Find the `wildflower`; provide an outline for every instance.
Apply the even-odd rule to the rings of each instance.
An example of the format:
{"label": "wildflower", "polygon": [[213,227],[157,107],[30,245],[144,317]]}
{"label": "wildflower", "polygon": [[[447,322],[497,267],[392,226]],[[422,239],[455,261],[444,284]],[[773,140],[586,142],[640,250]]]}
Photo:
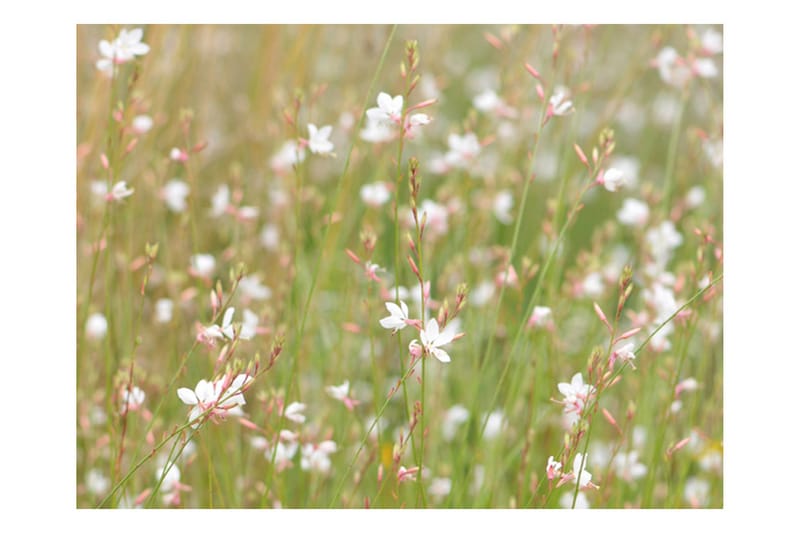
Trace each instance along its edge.
{"label": "wildflower", "polygon": [[602,275],[597,272],[591,272],[585,277],[581,283],[581,288],[582,294],[591,297],[597,297],[602,295],[604,289]]}
{"label": "wildflower", "polygon": [[284,143],[276,154],[270,159],[270,166],[272,170],[280,174],[290,171],[292,168],[305,160],[305,150],[301,147],[293,140],[289,140]]}
{"label": "wildflower", "polygon": [[554,456],[550,456],[547,462],[546,473],[548,480],[552,480],[560,474],[562,469],[562,463],[554,460]]}
{"label": "wildflower", "polygon": [[211,216],[216,218],[224,214],[228,209],[230,201],[230,192],[228,186],[223,184],[218,187],[216,192],[212,197],[212,201]]}
{"label": "wildflower", "polygon": [[706,139],[703,143],[703,150],[707,158],[712,165],[717,168],[721,167],[724,161],[723,154],[723,144],[722,140],[718,140]]}
{"label": "wildflower", "polygon": [[581,372],[573,376],[570,383],[563,382],[558,384],[558,389],[565,399],[561,402],[564,406],[564,412],[572,418],[573,423],[577,422],[578,417],[582,414],[588,400],[594,394],[595,389],[592,385],[584,384]]}
{"label": "wildflower", "polygon": [[216,265],[216,262],[214,256],[210,254],[195,254],[190,257],[190,273],[198,277],[207,278],[212,275]]}
{"label": "wildflower", "polygon": [[187,388],[179,388],[177,392],[178,396],[183,403],[193,406],[189,414],[189,422],[199,423],[199,418],[209,412],[211,420],[224,419],[229,411],[246,403],[242,392],[253,378],[245,374],[239,374],[226,386],[225,380],[212,381],[200,380],[193,391]]}
{"label": "wildflower", "polygon": [[703,50],[706,54],[713,55],[720,53],[723,51],[722,35],[718,32],[712,29],[708,29],[701,35],[701,45]]}
{"label": "wildflower", "polygon": [[568,100],[569,97],[567,89],[563,87],[556,87],[554,92],[549,101],[548,115],[564,116],[574,110],[573,105],[571,100]]}
{"label": "wildflower", "polygon": [[638,461],[638,452],[635,450],[626,453],[619,454],[614,457],[613,463],[617,476],[628,482],[634,481],[643,477],[647,472],[647,467]]}
{"label": "wildflower", "polygon": [[153,120],[150,116],[146,115],[138,115],[132,119],[131,125],[134,131],[135,132],[141,135],[146,133],[152,128],[153,124]]}
{"label": "wildflower", "polygon": [[302,449],[301,468],[305,471],[311,470],[325,474],[329,472],[331,465],[329,454],[333,453],[337,451],[337,446],[335,442],[328,440],[315,445],[311,443],[305,444]]}
{"label": "wildflower", "polygon": [[254,300],[265,300],[270,298],[272,294],[271,289],[260,282],[258,275],[253,274],[243,277],[240,281],[238,287],[245,296]]}
{"label": "wildflower", "polygon": [[472,131],[462,136],[453,133],[448,136],[448,142],[449,150],[445,156],[445,162],[448,167],[464,168],[472,161],[476,158],[480,151],[481,147],[476,135]]}
{"label": "wildflower", "polygon": [[264,226],[260,234],[260,242],[267,250],[276,250],[278,247],[280,239],[278,229],[276,225],[271,223]]}
{"label": "wildflower", "polygon": [[223,318],[222,327],[216,324],[203,328],[198,336],[198,340],[208,345],[213,345],[215,340],[226,338],[233,340],[235,335],[235,331],[232,324],[232,320],[234,312],[234,308],[228,308],[225,312]]}
{"label": "wildflower", "polygon": [[122,402],[121,413],[125,413],[127,411],[135,411],[142,405],[145,399],[145,393],[138,386],[133,386],[130,390],[126,387],[122,392]]}
{"label": "wildflower", "polygon": [[374,182],[376,183],[366,184],[360,188],[360,198],[368,205],[374,207],[378,207],[388,201],[390,197],[390,193],[388,188],[385,183],[381,182]]}
{"label": "wildflower", "polygon": [[631,226],[642,226],[646,223],[649,216],[649,208],[646,203],[632,198],[628,198],[623,201],[623,205],[617,214],[617,218],[622,225]]}
{"label": "wildflower", "polygon": [[488,280],[483,280],[475,289],[470,292],[470,297],[469,302],[478,307],[482,307],[490,301],[494,295],[495,291],[495,287],[494,283]]}
{"label": "wildflower", "polygon": [[342,401],[348,410],[352,411],[355,405],[357,405],[359,402],[349,396],[350,383],[347,379],[342,385],[336,386],[327,386],[325,389],[328,395],[337,400]]}
{"label": "wildflower", "polygon": [[446,207],[428,199],[424,199],[418,209],[420,221],[423,213],[426,213],[426,230],[430,231],[433,235],[441,236],[446,234],[448,230],[448,211]]}
{"label": "wildflower", "polygon": [[399,466],[397,474],[397,479],[399,483],[407,481],[412,481],[416,480],[416,475],[419,471],[419,467],[415,467],[407,468],[403,466]]}
{"label": "wildflower", "polygon": [[258,324],[259,320],[258,315],[246,308],[243,312],[243,318],[242,325],[239,336],[242,339],[248,340],[253,338],[258,332]]}
{"label": "wildflower", "polygon": [[306,405],[302,403],[296,402],[292,402],[285,408],[283,412],[283,416],[293,422],[301,424],[305,422],[306,418],[304,414],[301,414],[306,410]]}
{"label": "wildflower", "polygon": [[543,327],[551,321],[552,312],[551,308],[544,306],[535,306],[527,324],[530,327]]}
{"label": "wildflower", "polygon": [[176,147],[173,147],[170,152],[169,158],[173,161],[181,163],[185,163],[188,159],[188,154],[186,151]]}
{"label": "wildflower", "polygon": [[688,192],[686,196],[686,201],[687,205],[691,208],[696,208],[700,206],[705,202],[706,194],[704,189],[700,186],[693,186]]}
{"label": "wildflower", "polygon": [[565,492],[559,500],[559,505],[565,509],[573,509],[573,498],[574,500],[574,509],[589,509],[590,507],[587,496],[582,492],[578,492],[577,497],[573,492]]}
{"label": "wildflower", "polygon": [[632,366],[634,364],[632,362],[636,357],[633,343],[627,343],[620,348],[613,351],[610,358],[609,366],[613,366],[616,360],[620,360],[624,362],[630,362]]}
{"label": "wildflower", "polygon": [[96,495],[105,494],[109,489],[111,484],[110,480],[97,469],[92,469],[87,472],[86,479],[86,487],[89,492]]}
{"label": "wildflower", "polygon": [[114,64],[123,64],[133,59],[137,56],[146,55],[149,51],[149,46],[141,41],[143,35],[143,31],[140,27],[129,31],[124,29],[120,33],[117,38],[110,42],[102,39],[99,44],[99,50],[102,58],[96,62],[96,68],[108,75],[111,75]]}
{"label": "wildflower", "polygon": [[684,486],[684,499],[694,508],[698,508],[707,505],[710,488],[708,481],[694,477],[690,477],[686,482]]}
{"label": "wildflower", "polygon": [[490,413],[489,413],[485,421],[485,428],[483,436],[484,440],[494,440],[504,429],[506,425],[506,421],[502,411],[498,409]]}
{"label": "wildflower", "polygon": [[95,313],[88,317],[86,324],[86,334],[89,338],[98,340],[104,338],[107,332],[108,326],[107,320],[103,314]]}
{"label": "wildflower", "polygon": [[695,60],[692,64],[692,71],[697,75],[704,78],[712,78],[718,76],[718,70],[712,59],[708,58],[701,58]]}
{"label": "wildflower", "polygon": [[375,144],[384,143],[394,138],[394,133],[389,125],[387,125],[384,121],[368,118],[365,127],[360,133],[360,137],[365,141]]}
{"label": "wildflower", "polygon": [[386,309],[390,312],[390,316],[383,318],[379,321],[382,327],[386,329],[392,329],[394,334],[401,329],[405,328],[409,321],[408,314],[408,306],[402,301],[400,301],[400,306],[392,302],[385,302]]}
{"label": "wildflower", "polygon": [[604,186],[609,192],[614,192],[627,184],[625,175],[619,170],[613,167],[610,167],[597,178],[597,183]]}
{"label": "wildflower", "polygon": [[676,385],[675,390],[675,397],[679,396],[682,392],[687,391],[695,391],[699,388],[699,384],[695,378],[691,377],[683,380]]}
{"label": "wildflower", "polygon": [[120,201],[134,193],[134,189],[129,189],[127,186],[126,181],[120,181],[113,186],[111,191],[108,196],[108,200]]}
{"label": "wildflower", "polygon": [[384,123],[395,123],[399,124],[402,115],[403,105],[403,95],[398,95],[393,98],[388,93],[380,92],[377,98],[378,107],[374,107],[367,110],[367,117],[374,121]]}
{"label": "wildflower", "polygon": [[309,123],[308,126],[309,135],[308,144],[309,149],[312,153],[319,154],[327,154],[332,152],[334,147],[333,143],[329,139],[332,132],[332,126],[328,125],[318,129],[316,125]]}
{"label": "wildflower", "polygon": [[508,225],[513,221],[510,211],[513,205],[513,196],[510,190],[501,190],[495,197],[493,204],[493,211],[497,219],[502,223]]}
{"label": "wildflower", "polygon": [[438,499],[444,498],[450,494],[452,487],[452,482],[450,478],[441,478],[437,477],[432,479],[430,485],[428,489],[428,494]]}
{"label": "wildflower", "polygon": [[469,418],[469,412],[463,405],[457,404],[448,409],[445,414],[442,423],[442,432],[445,440],[448,442],[452,441],[457,431],[459,426],[466,422]]}
{"label": "wildflower", "polygon": [[596,488],[597,486],[591,483],[592,474],[586,470],[588,458],[584,459],[583,454],[577,453],[573,462],[573,482],[578,483],[581,488],[589,487],[587,488]]}
{"label": "wildflower", "polygon": [[675,49],[671,47],[665,47],[659,53],[654,62],[658,70],[662,81],[670,85],[677,87],[682,87],[691,78],[691,71],[686,65],[685,60],[679,56]]}
{"label": "wildflower", "polygon": [[265,458],[271,461],[274,457],[276,471],[280,472],[292,466],[292,460],[296,453],[299,447],[297,442],[284,443],[279,440],[274,447],[265,451]]}
{"label": "wildflower", "polygon": [[155,307],[155,311],[156,321],[160,323],[166,323],[170,322],[172,318],[173,304],[172,300],[164,298],[157,300]]}
{"label": "wildflower", "polygon": [[683,243],[682,235],[676,231],[674,224],[668,220],[663,222],[658,226],[647,231],[645,238],[646,243],[656,262],[661,267],[665,266],[671,257],[672,251]]}
{"label": "wildflower", "polygon": [[450,358],[446,351],[442,350],[441,347],[452,342],[455,336],[455,331],[451,328],[446,328],[441,332],[436,318],[431,318],[426,325],[424,330],[420,331],[420,339],[423,347],[426,352],[431,354],[441,362],[446,363],[450,362]]}
{"label": "wildflower", "polygon": [[172,179],[166,183],[162,191],[162,196],[169,209],[174,212],[182,212],[187,209],[186,198],[190,192],[189,186],[184,182],[178,179]]}

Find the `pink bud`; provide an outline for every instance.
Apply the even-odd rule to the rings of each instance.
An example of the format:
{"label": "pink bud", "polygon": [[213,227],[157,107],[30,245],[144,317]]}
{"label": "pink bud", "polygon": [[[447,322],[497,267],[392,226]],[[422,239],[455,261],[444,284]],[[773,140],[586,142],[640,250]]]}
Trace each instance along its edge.
{"label": "pink bud", "polygon": [[104,153],[100,155],[101,163],[104,169],[108,170],[109,168],[109,161],[106,155]]}
{"label": "pink bud", "polygon": [[574,148],[579,158],[584,165],[589,169],[589,165],[588,160],[586,156],[579,145],[576,143],[575,145],[574,143]]}
{"label": "pink bud", "polygon": [[532,66],[526,62],[525,67],[526,69],[535,79],[540,80],[540,75],[538,71]]}

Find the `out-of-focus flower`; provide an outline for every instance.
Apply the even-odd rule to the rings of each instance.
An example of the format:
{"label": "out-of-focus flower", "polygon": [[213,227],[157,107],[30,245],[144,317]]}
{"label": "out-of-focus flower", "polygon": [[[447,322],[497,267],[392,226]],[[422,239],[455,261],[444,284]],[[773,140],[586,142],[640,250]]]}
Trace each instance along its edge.
{"label": "out-of-focus flower", "polygon": [[332,132],[332,126],[328,125],[318,129],[316,125],[309,123],[308,126],[309,135],[308,144],[309,149],[312,153],[319,154],[328,154],[332,152],[334,148],[333,144],[329,139]]}
{"label": "out-of-focus flower", "polygon": [[613,366],[616,360],[620,360],[624,362],[632,362],[636,357],[633,343],[626,343],[621,348],[616,349],[612,352],[610,360],[610,366]]}
{"label": "out-of-focus flower", "polygon": [[710,491],[710,484],[706,480],[695,477],[691,477],[686,480],[684,487],[684,499],[689,505],[695,508],[703,507],[707,505]]}
{"label": "out-of-focus flower", "polygon": [[588,456],[585,460],[582,453],[577,453],[573,462],[573,469],[572,474],[574,475],[573,482],[578,483],[581,488],[587,487],[591,488],[595,486],[591,482],[592,474],[586,470],[588,462]]}
{"label": "out-of-focus flower", "polygon": [[244,309],[243,314],[243,319],[239,337],[246,340],[252,339],[258,333],[258,325],[259,319],[257,314],[248,309]]}
{"label": "out-of-focus flower", "polygon": [[142,405],[145,399],[145,392],[135,385],[130,390],[127,388],[123,389],[122,394],[122,402],[121,413],[125,413],[127,411],[135,411]]}
{"label": "out-of-focus flower", "polygon": [[[425,198],[422,202],[418,209],[420,221],[423,213],[427,213],[426,217],[426,229],[431,235],[440,236],[445,235],[448,230],[448,211],[446,206]],[[410,223],[413,224],[413,218]]]}
{"label": "out-of-focus flower", "polygon": [[96,495],[105,494],[110,487],[111,483],[109,479],[96,468],[88,471],[86,477],[86,487],[89,492]]}
{"label": "out-of-focus flower", "polygon": [[453,133],[448,136],[448,142],[449,150],[443,159],[449,167],[464,168],[470,164],[479,154],[481,147],[476,135],[471,132],[462,135],[464,136]]}
{"label": "out-of-focus flower", "polygon": [[425,329],[420,332],[420,340],[425,351],[435,357],[440,361],[444,363],[450,363],[450,358],[447,352],[440,347],[448,344],[453,341],[456,333],[453,329],[448,327],[441,331],[438,323],[435,318],[431,318],[427,323]]}
{"label": "out-of-focus flower", "polygon": [[296,165],[303,162],[306,156],[304,149],[293,140],[288,140],[283,144],[279,150],[270,160],[270,168],[277,173],[282,174],[288,172]]}
{"label": "out-of-focus flower", "polygon": [[155,318],[157,322],[162,323],[167,323],[172,320],[172,316],[173,308],[174,304],[172,300],[166,298],[162,298],[157,301],[155,305]]}
{"label": "out-of-focus flower", "polygon": [[663,222],[659,226],[649,229],[645,236],[645,240],[651,253],[656,263],[662,267],[668,263],[674,249],[681,245],[683,241],[682,235],[676,231],[674,224],[668,220]]}
{"label": "out-of-focus flower", "polygon": [[306,418],[303,413],[306,409],[306,405],[302,403],[296,402],[292,402],[285,408],[282,415],[293,422],[301,424],[305,422]]}
{"label": "out-of-focus flower", "polygon": [[503,190],[498,192],[494,199],[493,206],[493,211],[496,218],[502,223],[508,225],[513,221],[513,217],[511,216],[510,211],[513,205],[513,196],[510,190]]}
{"label": "out-of-focus flower", "polygon": [[689,208],[696,208],[700,206],[705,202],[706,196],[705,190],[700,186],[693,186],[688,192],[686,196],[686,202]]}
{"label": "out-of-focus flower", "polygon": [[252,274],[242,278],[239,283],[239,290],[241,290],[243,294],[249,298],[256,300],[265,300],[270,298],[272,294],[271,289],[261,283],[257,274]]}
{"label": "out-of-focus flower", "polygon": [[109,194],[109,200],[120,201],[134,193],[134,189],[129,189],[127,186],[126,181],[120,181],[115,184]]}
{"label": "out-of-focus flower", "polygon": [[308,443],[303,446],[302,451],[301,466],[302,470],[307,471],[311,470],[325,474],[329,472],[331,467],[331,462],[329,455],[337,451],[337,446],[335,442],[328,440],[315,445],[312,443]]}
{"label": "out-of-focus flower", "polygon": [[267,449],[264,454],[267,460],[272,461],[274,454],[275,467],[278,472],[282,471],[292,466],[292,460],[296,453],[299,447],[298,442],[293,442],[285,443],[279,440],[272,449]]}
{"label": "out-of-focus flower", "polygon": [[389,124],[383,121],[374,119],[368,118],[365,127],[360,131],[360,136],[364,141],[375,144],[387,142],[393,139],[395,135],[395,133]]}
{"label": "out-of-focus flower", "polygon": [[475,289],[470,292],[469,302],[477,307],[481,307],[488,303],[494,295],[495,291],[495,286],[493,282],[488,280],[483,280]]}
{"label": "out-of-focus flower", "polygon": [[501,409],[497,409],[488,414],[487,418],[485,420],[485,428],[483,436],[484,440],[493,440],[499,436],[506,427],[507,421]]}
{"label": "out-of-focus flower", "polygon": [[623,205],[617,214],[617,218],[621,224],[628,226],[642,226],[646,224],[650,213],[648,205],[644,202],[633,198],[627,198],[623,201]]}
{"label": "out-of-focus flower", "polygon": [[552,480],[556,478],[560,474],[562,470],[562,463],[554,460],[554,456],[549,456],[546,469],[546,473],[548,480]]}
{"label": "out-of-focus flower", "polygon": [[563,494],[559,500],[559,505],[564,509],[569,509],[573,508],[573,498],[574,500],[574,509],[589,509],[590,505],[587,496],[582,492],[578,492],[577,497],[571,490]]}
{"label": "out-of-focus flower", "polygon": [[442,431],[444,439],[448,442],[452,441],[460,425],[461,425],[469,419],[469,412],[463,405],[457,404],[448,409],[445,414],[442,423]]}
{"label": "out-of-focus flower", "polygon": [[188,159],[188,154],[186,151],[176,147],[173,147],[170,152],[169,156],[171,160],[176,162],[185,163]]}
{"label": "out-of-focus flower", "polygon": [[661,50],[655,60],[655,65],[663,82],[676,87],[681,87],[686,84],[691,77],[691,71],[686,64],[686,61],[678,55],[677,51],[673,48],[668,46]]}
{"label": "out-of-focus flower", "polygon": [[723,47],[722,34],[712,29],[706,29],[701,36],[701,45],[704,52],[708,54],[713,55],[723,52]]}
{"label": "out-of-focus flower", "polygon": [[697,75],[704,78],[712,78],[718,76],[718,70],[713,60],[709,58],[698,58],[692,64],[692,71]]}
{"label": "out-of-focus flower", "polygon": [[431,480],[431,483],[428,489],[428,494],[437,499],[445,498],[451,492],[452,486],[452,482],[450,478],[444,478],[436,477]]}
{"label": "out-of-focus flower", "polygon": [[591,272],[585,277],[581,283],[581,290],[583,295],[594,298],[602,295],[604,288],[602,276],[599,272]]}
{"label": "out-of-focus flower", "polygon": [[625,176],[621,171],[614,167],[610,167],[601,174],[598,178],[598,183],[602,185],[610,192],[614,192],[628,184]]}
{"label": "out-of-focus flower", "polygon": [[186,198],[189,195],[190,191],[188,184],[178,179],[172,179],[166,183],[162,191],[163,198],[169,209],[174,212],[181,212],[185,211],[187,207]]}
{"label": "out-of-focus flower", "polygon": [[498,96],[496,92],[490,89],[487,89],[482,92],[473,98],[473,106],[478,110],[485,113],[492,113],[502,117],[513,118],[516,114],[516,110],[510,107]]}
{"label": "out-of-focus flower", "polygon": [[551,308],[544,306],[535,306],[527,324],[530,327],[545,327],[551,321],[552,313]]}
{"label": "out-of-focus flower", "polygon": [[723,144],[722,140],[706,139],[703,143],[703,149],[706,156],[709,161],[713,166],[718,168],[722,166],[724,160],[723,157]]}
{"label": "out-of-focus flower", "polygon": [[554,91],[549,101],[549,113],[558,116],[563,116],[570,113],[574,110],[572,102],[569,98],[569,94],[567,89],[559,86]]}
{"label": "out-of-focus flower", "polygon": [[403,108],[403,95],[398,95],[393,98],[388,93],[380,92],[377,98],[378,107],[369,108],[366,113],[368,118],[374,121],[392,124],[398,124],[401,119]]}
{"label": "out-of-focus flower", "polygon": [[347,409],[352,411],[353,409],[359,402],[349,396],[350,392],[350,385],[349,380],[345,380],[340,386],[326,386],[325,390],[328,395],[337,400],[343,402]]}
{"label": "out-of-focus flower", "polygon": [[117,38],[110,42],[102,39],[99,44],[99,50],[102,58],[96,62],[97,69],[108,75],[112,74],[114,64],[123,64],[132,60],[137,56],[146,55],[149,51],[149,46],[141,41],[143,35],[143,31],[140,27],[132,30],[121,30]]}
{"label": "out-of-focus flower", "polygon": [[214,256],[210,254],[195,254],[190,257],[190,273],[196,276],[206,278],[210,277],[213,274],[216,264]]}
{"label": "out-of-focus flower", "polygon": [[386,329],[392,329],[394,334],[401,329],[405,328],[409,319],[408,314],[408,306],[402,301],[400,301],[400,306],[392,302],[385,302],[386,309],[390,312],[390,316],[380,319],[380,325]]}
{"label": "out-of-focus flower", "polygon": [[141,135],[147,133],[152,128],[153,124],[153,120],[150,116],[146,115],[138,115],[132,119],[131,125],[134,131],[135,132]]}
{"label": "out-of-focus flower", "polygon": [[97,313],[93,313],[88,318],[86,324],[86,335],[92,339],[101,339],[105,337],[108,327],[108,322],[104,315]]}
{"label": "out-of-focus flower", "polygon": [[639,462],[639,456],[638,451],[634,450],[627,453],[622,453],[615,456],[613,460],[613,465],[616,471],[616,475],[628,482],[632,482],[641,478],[647,473],[647,467],[643,464]]}
{"label": "out-of-focus flower", "polygon": [[388,201],[390,197],[390,193],[388,188],[384,182],[377,182],[363,185],[360,190],[360,198],[368,205],[374,207],[378,207]]}
{"label": "out-of-focus flower", "polygon": [[260,242],[267,250],[277,250],[280,241],[279,236],[279,231],[276,225],[271,223],[264,226],[260,234]]}
{"label": "out-of-focus flower", "polygon": [[415,467],[407,468],[403,466],[399,466],[397,473],[397,479],[398,483],[416,480],[416,475],[419,471],[419,467]]}
{"label": "out-of-focus flower", "polygon": [[216,218],[224,214],[228,209],[230,201],[230,190],[226,184],[223,184],[218,187],[216,192],[212,197],[212,201],[211,216]]}

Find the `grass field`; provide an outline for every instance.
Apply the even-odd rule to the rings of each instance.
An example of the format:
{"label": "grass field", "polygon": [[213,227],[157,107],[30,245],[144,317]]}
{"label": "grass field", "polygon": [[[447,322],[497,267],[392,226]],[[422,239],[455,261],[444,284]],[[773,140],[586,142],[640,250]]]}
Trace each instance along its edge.
{"label": "grass field", "polygon": [[77,507],[304,508],[722,508],[723,400],[722,27],[706,26],[90,26],[77,26]]}

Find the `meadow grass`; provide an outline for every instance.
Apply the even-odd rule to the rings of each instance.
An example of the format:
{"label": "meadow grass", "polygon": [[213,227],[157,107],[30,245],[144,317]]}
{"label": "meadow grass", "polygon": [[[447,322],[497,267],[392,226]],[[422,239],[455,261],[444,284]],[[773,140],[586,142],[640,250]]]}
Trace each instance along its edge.
{"label": "meadow grass", "polygon": [[[77,90],[77,507],[403,507],[472,508],[625,507],[722,507],[722,72],[720,27],[667,26],[143,26],[141,39],[127,26],[78,26]],[[388,328],[389,303],[406,306],[407,315]]]}

